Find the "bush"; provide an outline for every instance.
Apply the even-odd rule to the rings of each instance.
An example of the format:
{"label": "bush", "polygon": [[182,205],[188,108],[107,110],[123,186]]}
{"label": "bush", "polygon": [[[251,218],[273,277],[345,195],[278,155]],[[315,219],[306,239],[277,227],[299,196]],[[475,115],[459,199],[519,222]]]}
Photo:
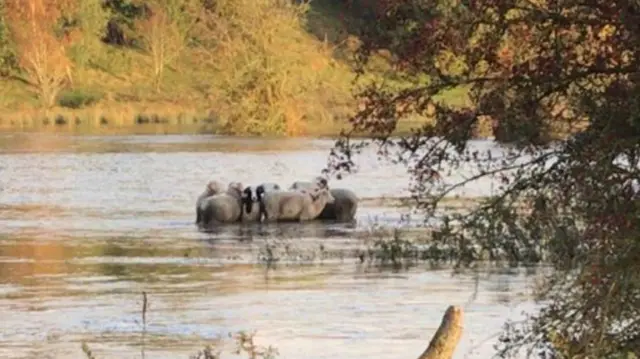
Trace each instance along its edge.
{"label": "bush", "polygon": [[81,90],[71,90],[69,91],[65,91],[60,94],[58,98],[58,105],[64,107],[76,109],[88,106],[97,102],[102,99],[102,94],[97,93],[93,92],[88,92]]}

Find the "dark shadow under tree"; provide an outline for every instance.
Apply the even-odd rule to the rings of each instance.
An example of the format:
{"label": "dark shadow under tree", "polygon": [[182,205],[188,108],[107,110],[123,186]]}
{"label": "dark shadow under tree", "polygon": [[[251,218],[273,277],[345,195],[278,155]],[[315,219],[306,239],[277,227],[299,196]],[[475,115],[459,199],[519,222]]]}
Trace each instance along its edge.
{"label": "dark shadow under tree", "polygon": [[[327,171],[335,175],[356,171],[355,155],[365,146],[377,146],[382,155],[404,164],[412,177],[411,189],[418,207],[429,217],[434,215],[440,200],[464,184],[489,176],[500,180],[499,194],[487,199],[468,214],[449,214],[435,232],[431,247],[436,260],[454,261],[463,267],[485,259],[528,265],[544,263],[555,268],[537,294],[546,301],[541,311],[524,322],[508,324],[498,349],[499,356],[508,357],[526,346],[534,356],[561,358],[610,358],[633,353],[640,357],[640,167],[640,3],[633,1],[569,0],[543,1],[513,0],[455,1],[381,0],[374,2],[379,19],[361,30],[362,45],[357,57],[361,72],[371,53],[384,48],[395,54],[397,74],[414,85],[401,91],[379,82],[364,88],[359,96],[367,106],[351,119],[352,129],[341,136],[331,154]],[[502,155],[475,150],[468,145],[481,121],[491,122],[495,139],[505,145]],[[433,114],[435,122],[418,129],[409,137],[391,137],[398,120],[410,114]],[[438,93],[461,86],[469,88],[470,108],[452,108],[436,100]],[[434,173],[454,173],[463,166],[474,166],[477,175],[458,183],[434,184]],[[351,133],[369,131],[376,135],[370,140],[352,140]]]}

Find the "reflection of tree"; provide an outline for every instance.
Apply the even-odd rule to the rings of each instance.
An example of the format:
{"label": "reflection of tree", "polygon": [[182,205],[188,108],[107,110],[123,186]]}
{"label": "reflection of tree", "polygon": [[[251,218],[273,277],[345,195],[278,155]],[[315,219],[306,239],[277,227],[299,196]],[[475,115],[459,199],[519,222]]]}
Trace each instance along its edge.
{"label": "reflection of tree", "polygon": [[127,267],[125,264],[115,263],[105,263],[99,265],[98,271],[103,274],[107,276],[112,276],[120,278],[127,277],[130,275],[127,271]]}
{"label": "reflection of tree", "polygon": [[354,227],[352,224],[335,224],[319,221],[310,221],[305,223],[291,222],[281,222],[268,224],[258,223],[244,223],[240,225],[211,226],[205,230],[210,236],[210,240],[229,239],[244,241],[265,238],[275,237],[284,239],[305,238],[309,238],[324,239],[334,237],[343,237],[348,235]]}
{"label": "reflection of tree", "polygon": [[20,150],[35,151],[41,151],[45,152],[70,148],[73,140],[71,136],[20,136],[15,142],[15,146],[19,147]]}
{"label": "reflection of tree", "polygon": [[493,299],[499,303],[510,304],[513,300],[513,295],[514,295],[511,281],[513,280],[512,275],[508,274],[503,274],[497,276],[494,281],[489,282],[489,289],[493,294]]}
{"label": "reflection of tree", "polygon": [[33,277],[41,275],[55,275],[68,272],[69,270],[68,266],[65,262],[70,256],[66,247],[60,241],[45,242],[23,238],[15,243],[4,245],[0,245],[0,257],[6,257],[20,259],[24,259],[24,262],[14,262],[4,263],[0,267],[0,282],[27,284],[31,284]]}

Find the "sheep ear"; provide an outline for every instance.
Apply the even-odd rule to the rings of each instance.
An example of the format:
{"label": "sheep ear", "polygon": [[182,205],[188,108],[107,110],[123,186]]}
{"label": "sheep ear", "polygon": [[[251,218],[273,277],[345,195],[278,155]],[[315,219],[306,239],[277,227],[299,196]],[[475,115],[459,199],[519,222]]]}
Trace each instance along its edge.
{"label": "sheep ear", "polygon": [[207,183],[206,188],[209,191],[216,191],[218,188],[217,183],[213,181],[209,181],[211,182]]}

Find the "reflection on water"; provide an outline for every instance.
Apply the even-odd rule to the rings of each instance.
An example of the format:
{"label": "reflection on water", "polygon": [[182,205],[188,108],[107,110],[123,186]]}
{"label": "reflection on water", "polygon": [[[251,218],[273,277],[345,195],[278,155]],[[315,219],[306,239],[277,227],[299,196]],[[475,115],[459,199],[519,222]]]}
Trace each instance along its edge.
{"label": "reflection on water", "polygon": [[[355,225],[333,223],[228,225],[209,233],[198,232],[194,224],[194,201],[209,179],[239,180],[247,184],[273,180],[284,185],[316,175],[323,166],[331,141],[309,140],[254,140],[208,136],[133,136],[99,137],[50,136],[32,134],[0,136],[0,345],[0,358],[36,357],[77,358],[82,355],[79,343],[86,340],[98,358],[140,358],[140,326],[141,291],[149,293],[150,304],[144,348],[147,358],[176,358],[195,353],[204,344],[238,330],[258,330],[257,343],[277,346],[283,358],[414,358],[424,349],[449,304],[465,305],[467,326],[457,357],[488,358],[495,340],[490,338],[508,317],[517,317],[522,309],[533,310],[525,289],[530,276],[519,273],[498,273],[477,282],[472,274],[452,277],[449,271],[418,267],[398,273],[380,271],[356,260],[352,253],[365,247],[366,229],[374,222],[397,226],[403,212],[380,198],[406,197],[407,178],[402,168],[375,162],[374,154],[361,156],[361,172],[333,185],[354,188],[363,199]],[[260,261],[277,258],[275,269],[269,269]],[[410,227],[420,223],[417,218],[403,225]]]}
{"label": "reflection on water", "polygon": [[214,152],[230,153],[239,151],[246,152],[273,152],[306,150],[326,147],[327,141],[301,138],[291,139],[257,139],[227,136],[207,135],[177,135],[155,136],[151,135],[123,136],[91,136],[57,135],[30,133],[32,134],[0,134],[0,153],[142,153],[201,152]]}

